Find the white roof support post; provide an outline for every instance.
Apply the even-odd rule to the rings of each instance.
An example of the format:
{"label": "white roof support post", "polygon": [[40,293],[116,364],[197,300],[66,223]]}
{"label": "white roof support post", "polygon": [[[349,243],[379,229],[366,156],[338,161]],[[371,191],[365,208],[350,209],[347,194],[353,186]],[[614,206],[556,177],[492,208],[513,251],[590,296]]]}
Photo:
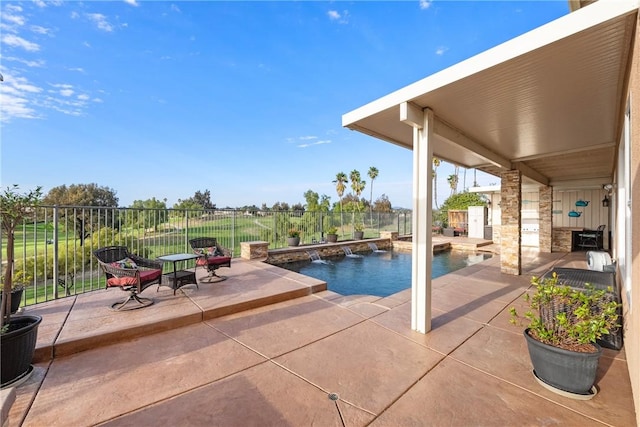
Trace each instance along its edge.
{"label": "white roof support post", "polygon": [[423,111],[411,103],[402,103],[400,110],[400,119],[413,127],[413,207],[412,230],[412,286],[411,325],[412,329],[422,333],[426,333],[431,330],[432,260],[433,255],[432,244],[432,163],[433,151],[432,144],[435,117],[433,111],[427,108]]}

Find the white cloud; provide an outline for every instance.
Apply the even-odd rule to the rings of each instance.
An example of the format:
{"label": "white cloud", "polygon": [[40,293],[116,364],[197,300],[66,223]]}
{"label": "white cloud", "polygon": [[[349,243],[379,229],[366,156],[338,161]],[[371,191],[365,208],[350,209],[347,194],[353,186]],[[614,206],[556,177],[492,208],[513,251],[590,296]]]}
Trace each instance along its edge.
{"label": "white cloud", "polygon": [[124,2],[130,5],[135,6],[139,6],[139,5],[136,0],[124,0]]}
{"label": "white cloud", "polygon": [[21,26],[25,24],[25,20],[22,16],[4,13],[2,17],[3,20],[15,25]]}
{"label": "white cloud", "polygon": [[3,60],[8,61],[12,61],[21,63],[29,67],[38,67],[36,68],[42,67],[45,65],[45,61],[41,59],[35,60],[27,60],[22,58],[16,57],[3,57]]}
{"label": "white cloud", "polygon": [[177,12],[181,12],[180,8],[175,4],[171,4],[171,7],[170,7],[172,11]]}
{"label": "white cloud", "polygon": [[[73,86],[69,84],[52,84],[53,87],[60,90],[57,93],[64,97],[69,97],[73,95],[74,93]],[[55,91],[50,91],[50,93],[55,93],[57,92]]]}
{"label": "white cloud", "polygon": [[33,107],[29,97],[35,94],[42,92],[42,89],[28,83],[26,79],[5,74],[4,81],[0,87],[0,120],[3,122],[8,122],[13,118],[25,118],[30,119],[39,118],[34,107]]}
{"label": "white cloud", "polygon": [[436,49],[435,53],[440,56],[444,54],[445,52],[449,50],[449,48],[447,47],[441,46]]}
{"label": "white cloud", "polygon": [[420,9],[427,9],[431,6],[432,0],[419,0]]}
{"label": "white cloud", "polygon": [[335,10],[331,10],[326,13],[331,21],[336,21],[339,23],[344,24],[348,23],[349,13],[346,9],[341,13]]}
{"label": "white cloud", "polygon": [[51,32],[51,30],[47,28],[41,26],[35,25],[33,25],[29,28],[35,33],[45,35],[49,35]]}
{"label": "white cloud", "polygon": [[2,37],[2,41],[3,43],[13,47],[18,47],[22,48],[27,51],[35,52],[40,50],[39,45],[35,43],[27,41],[21,37],[11,34],[7,34]]}
{"label": "white cloud", "polygon": [[23,10],[21,6],[13,4],[10,4],[5,7],[5,13],[6,11],[13,12],[22,12]]}
{"label": "white cloud", "polygon": [[317,145],[330,144],[331,142],[331,140],[319,140],[312,143],[300,144],[296,146],[299,148],[306,148]]}
{"label": "white cloud", "polygon": [[87,93],[80,93],[70,84],[50,84],[51,88],[46,90],[30,82],[27,78],[17,75],[4,73],[4,81],[0,86],[0,121],[9,122],[13,119],[40,119],[46,117],[46,110],[53,110],[70,116],[80,116],[84,115],[89,102],[102,103],[102,99],[93,97]]}
{"label": "white cloud", "polygon": [[114,28],[113,29],[113,25],[108,22],[106,16],[102,14],[98,13],[92,13],[86,15],[89,19],[95,23],[98,29],[108,32],[112,32]]}

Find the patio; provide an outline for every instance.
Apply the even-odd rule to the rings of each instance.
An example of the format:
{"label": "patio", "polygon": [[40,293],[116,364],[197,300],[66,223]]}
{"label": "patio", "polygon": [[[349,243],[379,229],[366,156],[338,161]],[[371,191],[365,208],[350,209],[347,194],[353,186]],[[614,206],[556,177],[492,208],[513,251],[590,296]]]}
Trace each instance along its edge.
{"label": "patio", "polygon": [[557,395],[540,386],[533,377],[521,327],[509,325],[508,307],[518,305],[531,275],[540,274],[554,266],[586,268],[584,253],[531,253],[526,253],[522,276],[500,274],[500,256],[433,280],[433,330],[426,336],[410,330],[410,289],[386,298],[365,296],[344,297],[326,290],[323,282],[259,262],[237,260],[222,273],[229,278],[224,282],[183,287],[175,297],[169,288],[150,288],[143,293],[156,299],[153,306],[124,313],[108,311],[109,303],[122,296],[115,290],[98,291],[31,307],[26,311],[44,316],[39,332],[36,370],[28,381],[16,389],[16,399],[10,411],[6,426],[157,425],[159,420],[165,425],[392,426],[421,425],[454,426],[475,425],[595,425],[628,426],[637,425],[624,351],[604,350],[597,381],[599,392],[591,401],[577,401]]}

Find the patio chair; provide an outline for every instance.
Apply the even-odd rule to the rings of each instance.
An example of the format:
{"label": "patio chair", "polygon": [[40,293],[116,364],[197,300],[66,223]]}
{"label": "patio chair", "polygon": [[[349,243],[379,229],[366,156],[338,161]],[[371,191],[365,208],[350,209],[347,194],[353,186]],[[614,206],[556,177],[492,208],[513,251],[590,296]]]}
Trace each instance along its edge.
{"label": "patio chair", "polygon": [[579,239],[578,244],[579,247],[584,250],[589,249],[594,249],[598,250],[603,249],[603,233],[606,225],[599,225],[596,230],[592,230],[586,229],[582,232],[578,234]]}
{"label": "patio chair", "polygon": [[110,246],[97,249],[94,254],[106,276],[106,287],[118,287],[123,291],[129,292],[129,296],[124,300],[112,304],[111,308],[118,311],[142,308],[153,304],[153,299],[140,297],[139,294],[150,285],[159,284],[162,276],[162,262],[141,257],[130,253],[125,246]]}
{"label": "patio chair", "polygon": [[194,253],[201,256],[196,260],[196,268],[201,267],[206,268],[209,273],[209,283],[215,278],[219,281],[227,279],[226,277],[217,275],[215,271],[221,267],[231,267],[231,263],[232,255],[230,250],[219,245],[216,238],[206,237],[202,237],[189,240],[189,243]]}

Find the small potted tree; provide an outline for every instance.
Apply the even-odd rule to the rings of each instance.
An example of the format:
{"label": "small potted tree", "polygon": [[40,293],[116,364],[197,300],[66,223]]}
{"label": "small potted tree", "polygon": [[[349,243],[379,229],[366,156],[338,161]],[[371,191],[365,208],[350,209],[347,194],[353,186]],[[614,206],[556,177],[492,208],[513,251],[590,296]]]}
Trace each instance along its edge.
{"label": "small potted tree", "polygon": [[[529,306],[523,317],[529,322],[524,332],[535,377],[550,390],[576,398],[592,397],[598,362],[603,349],[595,342],[617,325],[618,318],[617,309],[619,304],[609,297],[606,290],[598,290],[587,283],[584,289],[578,289],[561,284],[556,273],[545,277],[533,277],[531,282],[534,287],[533,295],[524,294]],[[514,307],[510,307],[511,323],[518,325],[522,319]]]}
{"label": "small potted tree", "polygon": [[300,242],[300,231],[295,228],[289,228],[287,236],[287,240],[288,246],[298,246]]}
{"label": "small potted tree", "polygon": [[336,243],[338,238],[337,231],[338,231],[337,227],[333,226],[326,228],[326,238],[327,242],[332,243]]}
{"label": "small potted tree", "polygon": [[360,222],[354,224],[354,239],[357,240],[362,240],[364,237],[364,224]]}
{"label": "small potted tree", "polygon": [[1,326],[0,330],[1,354],[1,384],[3,388],[17,383],[27,378],[33,369],[31,365],[37,338],[37,327],[43,319],[39,316],[24,315],[11,317],[11,293],[13,286],[13,274],[15,229],[25,218],[30,215],[41,199],[41,186],[24,194],[18,193],[18,185],[13,185],[0,194],[0,218],[2,230],[6,237],[6,252],[7,258],[3,280],[3,287],[1,307]]}

